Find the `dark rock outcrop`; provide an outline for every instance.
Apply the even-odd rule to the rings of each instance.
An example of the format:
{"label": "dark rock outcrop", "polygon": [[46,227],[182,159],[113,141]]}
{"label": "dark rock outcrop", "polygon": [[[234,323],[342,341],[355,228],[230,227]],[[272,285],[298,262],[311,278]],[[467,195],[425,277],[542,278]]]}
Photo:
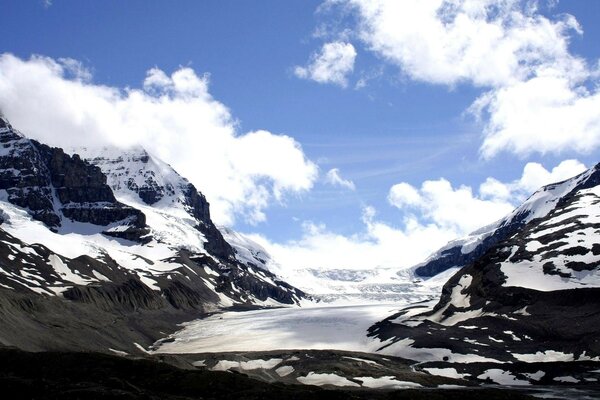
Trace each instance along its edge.
{"label": "dark rock outcrop", "polygon": [[54,231],[61,227],[63,217],[74,221],[109,227],[111,224],[124,225],[125,229],[108,229],[106,233],[112,236],[135,240],[141,240],[147,233],[145,217],[141,211],[118,202],[106,181],[106,177],[98,167],[89,164],[76,155],[72,156],[68,155],[60,148],[53,148],[33,140],[28,139],[13,129],[5,119],[0,118],[0,188],[8,192],[8,201],[27,210],[33,218],[42,221]]}

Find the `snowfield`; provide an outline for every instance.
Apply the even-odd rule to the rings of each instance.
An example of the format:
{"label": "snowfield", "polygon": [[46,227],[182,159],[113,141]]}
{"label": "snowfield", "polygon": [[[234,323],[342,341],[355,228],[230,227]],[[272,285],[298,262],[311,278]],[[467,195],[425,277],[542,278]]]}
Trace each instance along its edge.
{"label": "snowfield", "polygon": [[379,305],[291,308],[286,308],[241,312],[227,312],[185,324],[184,329],[171,336],[172,341],[162,343],[155,352],[160,353],[202,353],[240,351],[260,351],[305,349],[324,350],[329,349],[368,352],[374,352],[381,346],[381,342],[367,337],[367,329],[373,324],[394,314],[401,306],[385,304]]}

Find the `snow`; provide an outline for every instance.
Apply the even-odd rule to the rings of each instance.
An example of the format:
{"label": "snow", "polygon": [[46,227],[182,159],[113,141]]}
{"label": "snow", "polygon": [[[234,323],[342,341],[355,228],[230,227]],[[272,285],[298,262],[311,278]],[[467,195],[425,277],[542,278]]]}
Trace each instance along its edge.
{"label": "snow", "polygon": [[[413,271],[418,268],[436,259],[440,259],[444,257],[444,252],[451,249],[459,247],[462,254],[468,254],[475,250],[479,244],[488,237],[493,234],[499,229],[515,223],[525,224],[537,218],[541,218],[546,216],[553,211],[556,205],[561,198],[575,189],[575,187],[589,178],[594,171],[591,169],[566,181],[545,186],[537,191],[518,207],[505,217],[489,225],[483,227],[462,238],[456,239],[448,243],[431,255],[423,262],[411,268]],[[599,195],[597,188],[579,191],[579,192]],[[530,248],[534,249],[536,244],[532,243]]]}
{"label": "snow", "polygon": [[260,359],[245,361],[241,361],[219,360],[216,365],[211,368],[211,370],[216,371],[227,371],[234,368],[244,370],[267,369],[271,369],[280,364],[283,360],[279,358],[274,358],[267,360]]}
{"label": "snow", "polygon": [[239,368],[240,364],[241,363],[237,361],[219,360],[216,365],[211,368],[210,369],[210,370],[215,371],[227,371],[232,368]]}
{"label": "snow", "polygon": [[126,352],[110,348],[108,350],[118,355],[123,356],[127,356],[130,355]]}
{"label": "snow", "polygon": [[478,379],[485,380],[489,378],[494,382],[501,385],[518,386],[525,386],[530,385],[530,382],[517,379],[511,372],[500,369],[488,369],[482,374],[476,377]]}
{"label": "snow", "polygon": [[394,314],[397,310],[396,305],[366,305],[364,306],[344,306],[272,309],[240,312],[225,312],[185,324],[183,329],[170,336],[173,340],[162,343],[156,352],[166,353],[217,352],[244,351],[259,351],[305,349],[327,349],[372,352],[381,346],[381,341],[367,337],[367,329],[375,323]]}
{"label": "snow", "polygon": [[61,278],[79,285],[85,285],[91,282],[91,280],[83,278],[83,277],[72,272],[63,262],[58,256],[53,254],[49,256],[49,260],[50,264]]}
{"label": "snow", "polygon": [[552,380],[559,382],[566,383],[577,383],[581,382],[577,379],[571,376],[561,376],[560,377],[556,377]]}
{"label": "snow", "polygon": [[546,375],[546,373],[545,372],[540,370],[534,373],[524,373],[525,376],[532,380],[538,381]]}
{"label": "snow", "polygon": [[376,378],[370,377],[359,377],[353,378],[362,382],[362,387],[373,388],[387,388],[391,389],[412,388],[416,388],[423,387],[419,384],[414,382],[402,381],[397,380],[392,376],[385,376]]}
{"label": "snow", "polygon": [[284,377],[289,375],[295,371],[294,367],[290,366],[282,366],[278,368],[274,371],[281,377]]}
{"label": "snow", "polygon": [[324,373],[322,374],[313,372],[309,372],[307,376],[303,377],[298,377],[297,380],[301,383],[308,385],[314,385],[318,386],[329,385],[344,387],[342,386],[360,387],[360,385],[345,378],[338,375],[332,373],[330,374]]}
{"label": "snow", "polygon": [[134,344],[136,348],[137,348],[143,352],[147,354],[149,354],[151,353],[147,350],[141,345],[136,342],[132,343]]}
{"label": "snow", "polygon": [[464,374],[458,373],[458,371],[454,368],[423,368],[423,370],[433,375],[435,375],[449,378],[462,379],[471,375],[467,374]]}
{"label": "snow", "polygon": [[575,361],[574,355],[569,353],[565,353],[557,351],[551,350],[547,350],[543,352],[539,351],[534,354],[522,354],[512,353],[513,356],[520,361],[529,363],[538,362],[566,362]]}
{"label": "snow", "polygon": [[192,365],[196,367],[202,367],[206,366],[205,360],[198,360],[193,362],[192,361]]}
{"label": "snow", "polygon": [[283,360],[279,358],[275,358],[267,360],[259,359],[241,362],[239,367],[244,370],[265,369],[271,369],[280,364]]}
{"label": "snow", "polygon": [[[600,287],[600,269],[594,268],[588,271],[575,271],[568,266],[568,262],[582,262],[593,267],[600,263],[600,255],[594,255],[591,250],[597,240],[600,230],[595,228],[600,221],[600,198],[595,192],[588,190],[582,190],[578,192],[579,197],[564,211],[556,215],[550,214],[549,218],[540,224],[541,229],[535,230],[527,237],[526,250],[534,252],[530,260],[512,261],[512,256],[500,264],[501,271],[507,277],[504,286],[523,287],[540,291],[549,291],[587,287]],[[558,236],[549,244],[564,244],[558,247],[548,247],[536,240],[550,234]],[[541,266],[550,262],[557,271],[568,275],[568,277],[545,273]],[[581,247],[588,250],[586,254],[566,255],[568,249]],[[595,225],[586,227],[572,222],[564,224],[566,219],[575,219],[584,224],[588,223]]]}

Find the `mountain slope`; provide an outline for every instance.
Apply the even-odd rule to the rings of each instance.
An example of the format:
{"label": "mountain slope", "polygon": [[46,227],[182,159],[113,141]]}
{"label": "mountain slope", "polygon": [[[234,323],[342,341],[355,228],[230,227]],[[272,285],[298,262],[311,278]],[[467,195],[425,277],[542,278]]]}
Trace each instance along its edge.
{"label": "mountain slope", "polygon": [[0,121],[0,317],[7,322],[0,327],[0,344],[15,346],[30,350],[93,350],[107,352],[109,348],[140,352],[137,344],[145,347],[175,329],[177,324],[224,307],[250,307],[296,305],[306,295],[257,265],[237,261],[234,250],[225,240],[210,218],[209,205],[203,195],[170,167],[139,149],[118,153],[114,150],[102,149],[92,158],[94,165],[85,161],[77,154],[70,156],[63,151],[28,139],[12,128],[4,118]]}
{"label": "mountain slope", "polygon": [[527,221],[510,237],[500,241],[455,274],[444,286],[441,298],[437,304],[412,306],[370,328],[370,334],[384,342],[382,351],[396,355],[428,362],[459,363],[509,363],[502,366],[505,371],[510,371],[512,363],[600,360],[600,164],[583,174],[561,183],[544,187],[516,210],[528,210],[522,221]]}
{"label": "mountain slope", "polygon": [[474,261],[485,253],[489,249],[499,242],[508,238],[520,231],[527,223],[537,218],[543,218],[555,208],[563,198],[571,196],[576,190],[597,185],[600,180],[600,173],[594,168],[568,180],[544,186],[537,191],[511,213],[498,221],[482,228],[463,238],[451,242],[432,254],[426,261],[413,268],[418,276],[427,277],[435,275],[450,268],[463,267]]}

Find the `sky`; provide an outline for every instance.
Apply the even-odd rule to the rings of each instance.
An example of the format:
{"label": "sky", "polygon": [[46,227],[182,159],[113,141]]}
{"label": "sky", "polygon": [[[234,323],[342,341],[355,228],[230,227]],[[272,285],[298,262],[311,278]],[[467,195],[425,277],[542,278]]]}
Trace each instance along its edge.
{"label": "sky", "polygon": [[215,222],[244,232],[261,244],[286,268],[342,268],[407,267],[419,262],[443,244],[502,217],[542,185],[569,178],[600,161],[600,91],[600,2],[579,0],[428,0],[385,1],[381,0],[142,1],[0,0],[3,22],[0,27],[0,111],[23,133],[56,146],[141,145],[173,166],[207,196]]}

